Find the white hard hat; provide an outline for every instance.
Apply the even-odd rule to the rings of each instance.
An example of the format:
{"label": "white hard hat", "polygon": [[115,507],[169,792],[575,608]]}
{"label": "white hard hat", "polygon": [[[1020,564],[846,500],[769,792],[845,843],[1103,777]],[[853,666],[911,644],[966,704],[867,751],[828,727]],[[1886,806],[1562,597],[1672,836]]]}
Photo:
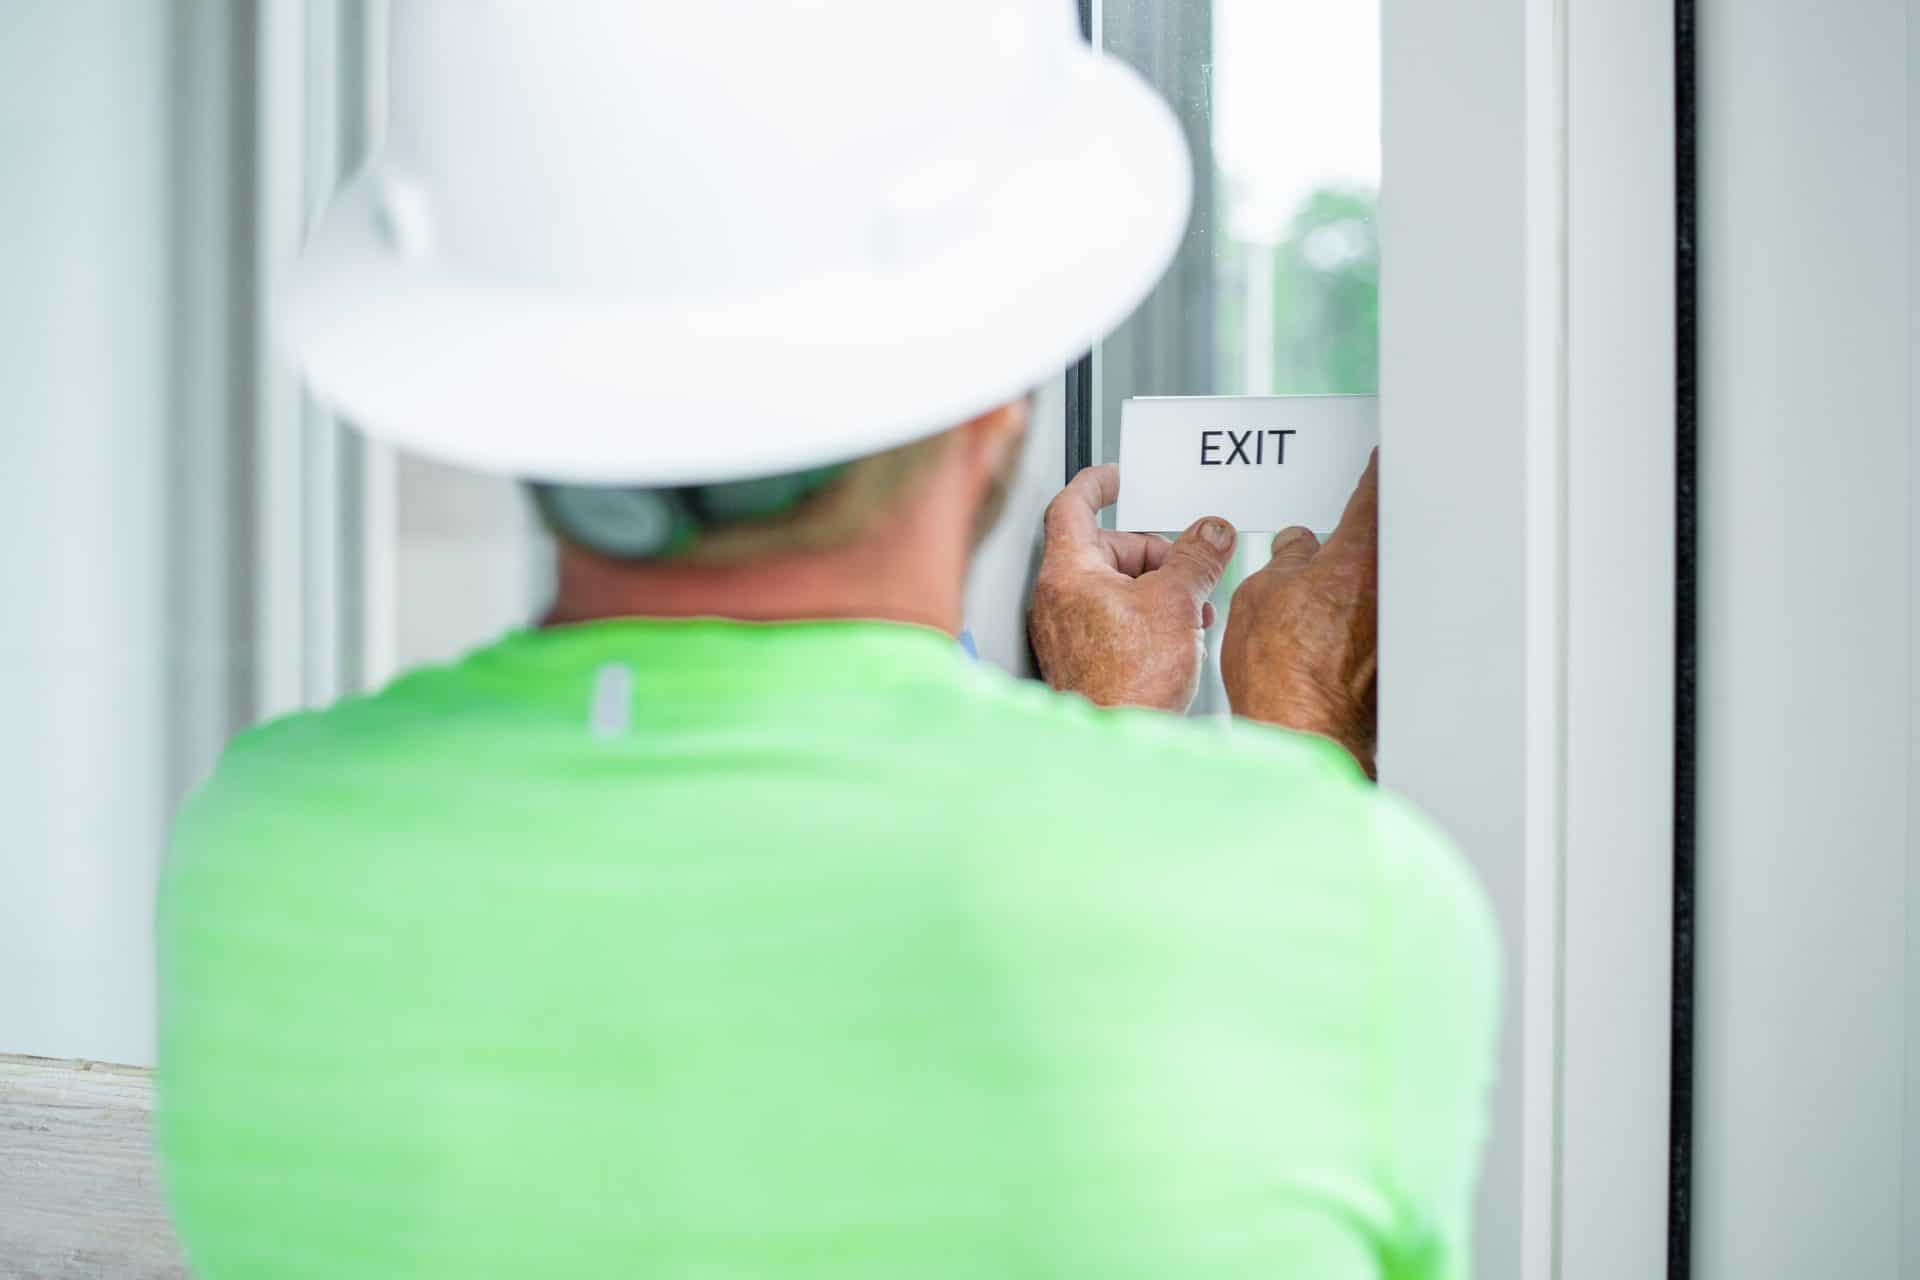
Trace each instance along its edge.
{"label": "white hard hat", "polygon": [[958,423],[1049,378],[1138,304],[1173,255],[1187,218],[1192,176],[1182,134],[1168,109],[1130,69],[1079,40],[1069,0],[548,0],[396,0],[392,7],[390,119],[383,147],[334,197],[296,267],[282,314],[285,337],[317,395],[372,434],[473,467],[553,481],[676,486],[776,473],[868,454]]}

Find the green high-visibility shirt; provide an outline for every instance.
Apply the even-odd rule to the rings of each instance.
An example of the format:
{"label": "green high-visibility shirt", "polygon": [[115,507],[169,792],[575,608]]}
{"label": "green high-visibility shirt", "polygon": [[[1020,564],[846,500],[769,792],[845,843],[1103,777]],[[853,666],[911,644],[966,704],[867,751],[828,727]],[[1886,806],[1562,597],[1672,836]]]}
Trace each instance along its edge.
{"label": "green high-visibility shirt", "polygon": [[454,665],[407,675],[379,694],[273,723],[241,737],[181,817],[162,886],[158,1139],[167,1191],[190,1264],[201,1280],[247,1277],[1007,1278],[1462,1277],[1495,1043],[1497,947],[1484,897],[1446,841],[1323,740],[1255,726],[1101,709],[968,663],[944,634],[891,624],[620,621],[517,634]]}

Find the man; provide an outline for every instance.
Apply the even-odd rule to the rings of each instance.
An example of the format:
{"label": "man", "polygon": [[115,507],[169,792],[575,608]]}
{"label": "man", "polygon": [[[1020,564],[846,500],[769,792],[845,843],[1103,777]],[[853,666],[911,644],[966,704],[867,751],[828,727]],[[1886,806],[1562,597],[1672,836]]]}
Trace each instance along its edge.
{"label": "man", "polygon": [[[1462,864],[1424,823],[1370,786],[1375,500],[1371,466],[1327,545],[1291,530],[1236,595],[1221,655],[1234,726],[1184,721],[1234,530],[1202,518],[1174,542],[1097,527],[1120,482],[1112,467],[1083,471],[1050,507],[1030,634],[1051,692],[966,662],[955,643],[969,555],[992,517],[1027,424],[1022,386],[1131,307],[1166,258],[1184,206],[1178,137],[1141,85],[1073,42],[1064,14],[1020,0],[980,0],[931,47],[908,0],[845,0],[826,10],[738,1],[690,7],[395,6],[393,118],[386,154],[340,196],[304,260],[293,329],[309,378],[358,420],[420,447],[525,476],[561,546],[557,597],[546,624],[362,698],[246,734],[182,816],[162,893],[163,1000],[158,1139],[181,1237],[198,1276],[1463,1276],[1495,1021],[1493,947],[1485,907]],[[1051,212],[1003,221],[995,182],[1044,180],[1060,131],[1131,169],[1093,168],[1042,192]],[[1016,232],[1106,217],[1065,265],[1018,257]],[[835,247],[835,212],[878,221],[878,239]],[[889,115],[847,109],[878,65]],[[760,200],[791,168],[836,179]],[[678,115],[648,115],[630,96],[673,91]]]}

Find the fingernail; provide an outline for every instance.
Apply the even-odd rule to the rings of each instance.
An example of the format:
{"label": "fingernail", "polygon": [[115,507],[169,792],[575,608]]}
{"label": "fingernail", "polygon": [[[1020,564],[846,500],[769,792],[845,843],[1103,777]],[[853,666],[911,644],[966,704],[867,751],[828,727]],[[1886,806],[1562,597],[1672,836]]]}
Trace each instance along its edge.
{"label": "fingernail", "polygon": [[1225,552],[1231,550],[1235,536],[1231,526],[1219,520],[1209,520],[1203,523],[1200,531],[1202,538],[1217,550]]}

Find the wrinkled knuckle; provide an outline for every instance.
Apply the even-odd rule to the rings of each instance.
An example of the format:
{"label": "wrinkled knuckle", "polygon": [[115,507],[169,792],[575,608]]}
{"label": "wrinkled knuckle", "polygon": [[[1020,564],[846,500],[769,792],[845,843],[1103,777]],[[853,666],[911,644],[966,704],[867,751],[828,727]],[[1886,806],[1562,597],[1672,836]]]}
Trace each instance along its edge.
{"label": "wrinkled knuckle", "polygon": [[1271,578],[1263,571],[1249,576],[1236,587],[1230,600],[1234,616],[1239,616],[1243,611],[1249,614],[1258,609],[1270,591]]}
{"label": "wrinkled knuckle", "polygon": [[1168,567],[1175,567],[1184,572],[1198,571],[1203,572],[1211,572],[1211,566],[1205,556],[1187,543],[1176,543],[1169,549],[1166,562]]}

